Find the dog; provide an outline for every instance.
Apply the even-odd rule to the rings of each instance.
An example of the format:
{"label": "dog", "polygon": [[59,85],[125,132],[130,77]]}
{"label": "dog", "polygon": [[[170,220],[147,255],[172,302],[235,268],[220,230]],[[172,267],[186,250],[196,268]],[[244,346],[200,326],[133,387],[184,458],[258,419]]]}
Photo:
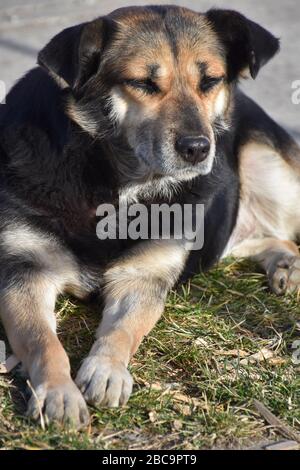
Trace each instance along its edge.
{"label": "dog", "polygon": [[[125,7],[98,19],[66,29],[53,38],[38,55],[38,65],[13,87],[0,111],[1,205],[0,229],[1,285],[0,314],[10,345],[28,373],[34,392],[28,403],[28,416],[38,420],[41,409],[48,421],[82,428],[90,421],[86,403],[113,407],[127,403],[134,384],[127,367],[138,346],[162,315],[167,294],[177,284],[200,270],[207,270],[225,256],[252,257],[265,269],[272,289],[279,294],[296,290],[300,283],[300,259],[295,240],[299,232],[300,155],[298,145],[251,100],[238,89],[238,80],[248,77],[255,78],[260,70],[279,50],[279,40],[262,27],[234,11],[213,9],[202,14],[176,6]],[[204,205],[204,247],[191,252],[184,239],[132,240],[114,239],[100,240],[96,235],[97,207],[104,203],[119,207],[120,201],[131,204],[137,200],[149,206],[158,202]],[[56,334],[55,303],[60,293],[69,293],[84,301],[100,293],[104,300],[102,319],[89,355],[82,363],[74,382],[71,377],[69,359]]]}

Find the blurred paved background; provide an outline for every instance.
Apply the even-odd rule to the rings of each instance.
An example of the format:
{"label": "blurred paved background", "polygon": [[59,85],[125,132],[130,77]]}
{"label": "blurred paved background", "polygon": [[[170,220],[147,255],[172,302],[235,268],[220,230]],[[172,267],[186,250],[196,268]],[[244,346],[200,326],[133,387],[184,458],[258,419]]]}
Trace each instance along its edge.
{"label": "blurred paved background", "polygon": [[281,38],[281,53],[264,69],[255,81],[249,80],[244,86],[247,92],[259,102],[269,113],[274,118],[280,122],[300,141],[300,105],[293,104],[291,98],[293,81],[300,80],[300,4],[299,0],[233,0],[201,0],[197,1],[185,0],[161,0],[157,1],[137,0],[1,0],[0,9],[0,80],[4,81],[8,88],[27,70],[35,64],[37,52],[51,37],[65,27],[94,18],[122,6],[127,6],[131,4],[142,5],[146,3],[155,4],[166,4],[171,3],[190,7],[199,11],[204,11],[213,6],[224,7],[236,9],[268,28],[277,36]]}

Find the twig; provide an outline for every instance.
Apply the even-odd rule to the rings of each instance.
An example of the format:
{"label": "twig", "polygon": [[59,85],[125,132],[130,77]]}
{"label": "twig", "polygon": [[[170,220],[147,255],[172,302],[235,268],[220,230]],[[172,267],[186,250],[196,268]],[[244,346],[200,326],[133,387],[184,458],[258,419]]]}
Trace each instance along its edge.
{"label": "twig", "polygon": [[272,426],[276,428],[282,435],[290,439],[299,443],[300,443],[300,434],[292,429],[287,425],[285,424],[270,411],[264,404],[259,401],[255,399],[254,400],[253,402],[255,407],[259,413],[265,420],[268,423]]}
{"label": "twig", "polygon": [[45,421],[43,416],[42,409],[40,405],[40,402],[36,393],[29,380],[26,381],[26,382],[31,391],[37,402],[37,404],[39,411],[40,419],[40,423],[43,431],[44,429],[45,431]]}

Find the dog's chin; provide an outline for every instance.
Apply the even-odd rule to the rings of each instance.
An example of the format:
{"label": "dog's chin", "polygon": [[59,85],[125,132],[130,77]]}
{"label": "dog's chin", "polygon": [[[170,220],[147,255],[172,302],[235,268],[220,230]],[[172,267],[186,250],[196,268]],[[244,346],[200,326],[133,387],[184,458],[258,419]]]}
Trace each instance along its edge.
{"label": "dog's chin", "polygon": [[140,170],[140,173],[144,173],[144,178],[148,180],[154,179],[169,178],[180,182],[180,181],[184,182],[195,178],[199,176],[204,176],[209,174],[212,170],[213,165],[214,161],[214,155],[212,154],[207,157],[204,161],[194,165],[181,164],[177,164],[173,161],[171,165],[162,166],[157,162],[149,159],[144,155],[139,154],[137,160],[137,164]]}
{"label": "dog's chin", "polygon": [[199,176],[203,176],[208,175],[212,171],[214,159],[213,157],[208,157],[205,161],[200,163],[196,165],[187,166],[183,168],[174,169],[167,175],[179,181],[187,181],[195,178]]}

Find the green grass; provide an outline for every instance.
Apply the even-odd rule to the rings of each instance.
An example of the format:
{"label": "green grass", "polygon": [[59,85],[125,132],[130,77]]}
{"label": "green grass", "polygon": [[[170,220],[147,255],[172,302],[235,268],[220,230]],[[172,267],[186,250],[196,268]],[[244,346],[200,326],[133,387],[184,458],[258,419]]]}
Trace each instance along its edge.
{"label": "green grass", "polygon": [[[291,347],[294,340],[300,338],[300,309],[296,296],[277,297],[269,292],[264,275],[254,274],[255,266],[247,262],[233,262],[229,260],[204,276],[198,276],[189,284],[169,296],[164,317],[141,346],[131,365],[131,370],[135,380],[135,389],[127,407],[115,410],[91,408],[92,422],[88,430],[77,434],[52,427],[44,431],[24,418],[25,402],[25,382],[16,371],[12,377],[0,377],[0,448],[13,449],[166,449],[227,448],[248,448],[262,441],[272,441],[282,438],[277,430],[267,425],[254,408],[253,398],[260,400],[278,417],[297,431],[300,427],[300,366],[293,364]],[[65,297],[58,304],[60,337],[69,354],[74,372],[92,344],[94,331],[98,321],[98,314]],[[268,350],[270,358],[256,361],[254,355],[262,350]]]}

